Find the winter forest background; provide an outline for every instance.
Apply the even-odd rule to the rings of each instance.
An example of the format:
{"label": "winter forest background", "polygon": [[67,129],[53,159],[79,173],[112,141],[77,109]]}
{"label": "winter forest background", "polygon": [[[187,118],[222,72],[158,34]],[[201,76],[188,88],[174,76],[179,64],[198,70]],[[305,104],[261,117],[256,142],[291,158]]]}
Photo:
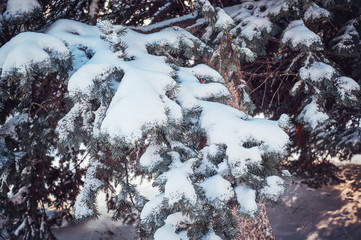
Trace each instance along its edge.
{"label": "winter forest background", "polygon": [[[361,0],[355,0],[269,0],[45,0],[1,0],[0,8],[0,239],[55,239],[51,228],[64,222],[98,217],[99,213],[96,199],[99,192],[106,193],[103,202],[116,220],[135,225],[140,239],[274,239],[265,211],[265,203],[278,203],[285,191],[284,184],[295,176],[303,177],[312,188],[340,182],[333,160],[348,160],[361,153],[360,100],[361,66]],[[155,196],[150,197],[140,191],[140,182],[150,183],[159,190]]]}

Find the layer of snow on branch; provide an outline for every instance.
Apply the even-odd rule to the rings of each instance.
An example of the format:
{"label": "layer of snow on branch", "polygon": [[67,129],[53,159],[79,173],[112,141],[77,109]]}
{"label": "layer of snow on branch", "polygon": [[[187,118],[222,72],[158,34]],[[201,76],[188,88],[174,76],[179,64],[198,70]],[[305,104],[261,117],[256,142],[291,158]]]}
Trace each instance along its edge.
{"label": "layer of snow on branch", "polygon": [[249,16],[241,21],[234,29],[232,29],[231,33],[235,33],[236,29],[240,29],[241,30],[240,35],[245,38],[251,41],[255,38],[259,38],[263,32],[270,33],[272,30],[272,24],[268,17],[263,17]]}
{"label": "layer of snow on branch", "polygon": [[191,204],[195,204],[197,200],[197,196],[191,180],[189,176],[193,172],[192,168],[195,159],[191,159],[186,162],[182,163],[179,158],[179,154],[175,152],[172,152],[173,156],[173,162],[169,169],[172,169],[164,174],[167,179],[165,186],[165,196],[168,200],[169,207],[183,199],[190,202]]}
{"label": "layer of snow on branch", "polygon": [[336,42],[338,42],[331,48],[340,52],[344,50],[350,50],[350,48],[355,47],[355,42],[357,42],[357,39],[360,39],[360,35],[358,33],[357,29],[355,28],[355,24],[357,23],[356,19],[351,19],[353,20],[348,21],[344,27],[342,27],[340,31],[342,34],[331,41]]}
{"label": "layer of snow on branch", "polygon": [[[250,119],[242,112],[228,106],[222,104],[209,102],[202,102],[201,105],[203,110],[201,117],[201,127],[206,131],[208,140],[210,144],[223,144],[227,145],[226,153],[228,156],[228,161],[232,174],[236,177],[240,177],[247,172],[247,165],[252,164],[259,165],[262,160],[262,154],[265,152],[273,152],[283,154],[288,141],[288,137],[277,124],[277,122],[260,119]],[[248,148],[243,147],[243,144],[256,138],[259,143],[258,147]]]}
{"label": "layer of snow on branch", "polygon": [[322,41],[320,37],[305,26],[302,20],[296,20],[291,22],[290,22],[288,26],[285,30],[281,39],[281,42],[284,44],[289,45],[294,48],[299,48],[304,47],[309,48],[311,47],[316,50],[321,50],[323,49],[322,45]]}
{"label": "layer of snow on branch", "polygon": [[77,71],[73,74],[69,80],[68,86],[68,90],[70,94],[72,94],[76,92],[80,92],[84,94],[88,94],[89,95],[95,80],[97,78],[103,77],[103,76],[108,74],[113,71],[116,67],[110,64],[104,63],[94,64],[90,63],[84,65]]}
{"label": "layer of snow on branch", "polygon": [[219,8],[217,8],[217,20],[215,24],[215,27],[218,28],[222,30],[224,29],[228,29],[234,25],[234,21],[233,20],[223,9]]}
{"label": "layer of snow on branch", "polygon": [[213,230],[211,231],[205,236],[200,240],[222,240],[219,236],[215,234]]}
{"label": "layer of snow on branch", "polygon": [[330,12],[325,9],[320,7],[316,4],[312,2],[307,10],[304,15],[304,20],[307,21],[311,20],[310,21],[319,19],[326,18],[330,17]]}
{"label": "layer of snow on branch", "polygon": [[260,190],[262,196],[263,195],[264,197],[273,201],[278,201],[280,197],[281,197],[285,190],[284,185],[283,187],[284,180],[281,178],[277,176],[270,176],[266,178],[266,186]]}
{"label": "layer of snow on branch", "polygon": [[149,170],[147,171],[152,171],[156,165],[163,161],[163,159],[160,155],[159,153],[161,149],[161,146],[157,145],[149,145],[143,155],[141,157],[139,161],[140,165],[145,168]]}
{"label": "layer of snow on branch", "polygon": [[215,70],[204,64],[199,64],[191,68],[191,73],[197,77],[207,77],[211,78],[213,82],[217,82],[224,83],[224,80],[220,74]]}
{"label": "layer of snow on branch", "polygon": [[221,175],[218,174],[209,178],[208,178],[199,185],[204,189],[206,197],[209,202],[216,207],[223,202],[225,202],[230,201],[228,200],[234,196],[234,194],[233,189],[229,181],[225,180]]}
{"label": "layer of snow on branch", "polygon": [[235,191],[237,199],[237,200],[240,205],[240,206],[239,210],[241,214],[246,214],[252,216],[255,214],[258,209],[255,199],[256,197],[256,191],[244,185],[240,185],[235,188]]}
{"label": "layer of snow on branch", "polygon": [[331,66],[322,62],[318,62],[316,61],[309,66],[307,67],[302,67],[299,72],[300,78],[303,80],[307,80],[311,81],[315,83],[318,83],[324,80],[331,80],[334,75],[336,74],[336,70]]}
{"label": "layer of snow on branch", "polygon": [[[340,94],[342,99],[343,99],[346,97],[351,95],[352,91],[359,91],[360,89],[360,85],[355,81],[351,78],[344,76],[342,76],[335,79],[338,85],[338,87],[337,89]],[[352,95],[353,99],[356,100],[356,97]]]}
{"label": "layer of snow on branch", "polygon": [[6,11],[4,14],[5,18],[15,17],[20,15],[32,12],[36,9],[41,7],[38,1],[36,0],[8,0],[7,3],[6,7]]}
{"label": "layer of snow on branch", "polygon": [[174,25],[180,22],[193,19],[198,17],[198,11],[194,11],[193,13],[189,14],[176,18],[174,18],[163,21],[145,26],[141,26],[131,27],[131,29],[138,30],[144,32],[150,32],[155,30],[158,29],[173,25]]}
{"label": "layer of snow on branch", "polygon": [[19,34],[13,38],[3,46],[1,47],[0,52],[0,69],[2,72],[2,77],[10,73],[16,69],[17,72],[25,75],[32,65],[37,64],[45,64],[40,67],[49,67],[51,58],[63,60],[70,58],[70,54],[63,42],[55,37],[40,33],[27,32]]}
{"label": "layer of snow on branch", "polygon": [[155,215],[159,215],[160,212],[162,208],[162,204],[164,200],[164,194],[160,194],[158,195],[146,203],[143,208],[141,212],[140,217],[141,221],[147,221],[148,217],[150,219]]}
{"label": "layer of snow on branch", "polygon": [[286,1],[282,0],[275,0],[271,1],[267,0],[261,0],[257,1],[244,1],[244,3],[224,8],[227,14],[229,14],[233,19],[238,20],[242,19],[246,16],[250,16],[252,14],[259,17],[274,16],[278,15],[283,11],[287,11],[289,10],[289,6]]}
{"label": "layer of snow on branch", "polygon": [[170,215],[169,215],[165,221],[165,225],[160,228],[155,232],[154,237],[155,240],[170,240],[168,239],[177,240],[187,240],[188,238],[185,231],[183,232],[176,232],[177,228],[184,225],[185,224],[191,224],[192,222],[191,220],[180,212],[177,212]]}
{"label": "layer of snow on branch", "polygon": [[75,217],[78,219],[86,218],[87,217],[92,216],[95,214],[94,209],[90,208],[87,202],[88,200],[88,196],[91,195],[90,192],[94,192],[95,193],[99,187],[103,184],[100,180],[96,178],[96,170],[98,166],[99,165],[100,165],[98,161],[93,159],[90,163],[90,165],[86,173],[85,183],[80,193],[77,197],[74,207]]}
{"label": "layer of snow on branch", "polygon": [[297,120],[301,121],[305,123],[311,127],[313,129],[315,129],[316,128],[318,124],[323,122],[329,118],[329,116],[321,110],[315,99],[313,99],[312,102],[305,106],[304,108],[298,117]]}

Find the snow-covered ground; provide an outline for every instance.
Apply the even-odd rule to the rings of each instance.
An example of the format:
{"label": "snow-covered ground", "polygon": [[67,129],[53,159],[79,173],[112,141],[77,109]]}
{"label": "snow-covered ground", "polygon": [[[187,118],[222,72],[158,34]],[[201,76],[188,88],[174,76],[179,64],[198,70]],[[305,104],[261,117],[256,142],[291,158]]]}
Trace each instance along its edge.
{"label": "snow-covered ground", "polygon": [[[319,240],[323,239],[334,240],[355,240],[360,239],[361,231],[361,164],[350,164],[341,166],[343,170],[341,174],[346,181],[336,186],[329,186],[318,189],[312,189],[301,183],[301,179],[296,179],[288,182],[288,188],[281,204],[276,206],[268,206],[268,214],[277,240],[286,240],[290,239],[295,240]],[[73,240],[122,239],[126,240],[135,239],[135,229],[131,226],[126,226],[119,222],[115,222],[111,220],[111,214],[106,212],[105,206],[100,206],[101,217],[97,220],[90,220],[76,224],[76,223],[69,224],[61,228],[54,229],[55,235],[61,240]],[[154,193],[149,186],[144,185],[144,192]],[[100,203],[104,197],[102,194],[99,199]]]}
{"label": "snow-covered ground", "polygon": [[306,185],[301,183],[300,179],[288,183],[288,189],[286,194],[283,198],[283,202],[278,206],[269,206],[267,208],[271,224],[273,228],[277,240],[286,240],[290,239],[295,240],[321,240],[325,239],[330,240],[357,240],[361,238],[361,167],[360,164],[341,165],[342,171],[341,175],[345,182],[335,186],[328,186],[317,189],[310,188]]}

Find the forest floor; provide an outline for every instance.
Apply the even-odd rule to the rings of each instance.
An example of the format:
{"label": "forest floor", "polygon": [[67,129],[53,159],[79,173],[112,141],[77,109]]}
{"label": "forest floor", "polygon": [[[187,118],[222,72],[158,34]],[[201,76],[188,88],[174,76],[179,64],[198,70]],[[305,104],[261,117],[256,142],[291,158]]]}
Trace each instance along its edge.
{"label": "forest floor", "polygon": [[[332,186],[326,186],[316,189],[310,188],[306,185],[302,183],[302,179],[295,179],[287,183],[287,190],[282,200],[282,203],[276,206],[268,206],[268,214],[277,240],[327,240],[352,240],[361,239],[361,164],[349,164],[341,166],[341,176],[346,182]],[[111,214],[106,212],[105,206],[100,206],[101,217],[95,221],[91,220],[80,223],[71,223],[64,227],[54,229],[55,234],[59,240],[116,240],[130,240],[134,239],[135,233],[133,227],[123,225],[119,222],[111,221]]]}
{"label": "forest floor", "polygon": [[293,183],[289,181],[287,191],[280,205],[272,207],[268,206],[267,210],[271,224],[277,240],[286,240],[290,239],[295,240],[357,240],[361,239],[361,164],[350,164],[340,166],[342,170],[340,176],[346,182],[331,186],[326,186],[317,189],[311,188],[306,185],[301,183],[301,179],[296,179]]}

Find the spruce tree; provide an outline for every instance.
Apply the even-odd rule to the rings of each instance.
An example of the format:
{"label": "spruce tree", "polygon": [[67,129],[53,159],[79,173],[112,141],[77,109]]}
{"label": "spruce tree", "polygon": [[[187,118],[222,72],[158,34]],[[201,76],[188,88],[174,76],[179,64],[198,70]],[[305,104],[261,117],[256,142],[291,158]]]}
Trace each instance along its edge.
{"label": "spruce tree", "polygon": [[[359,59],[361,48],[359,35],[361,31],[360,26],[360,6],[359,1],[281,1],[246,1],[238,5],[225,8],[225,12],[233,19],[234,26],[229,31],[229,42],[235,43],[244,50],[239,51],[241,63],[237,70],[239,78],[232,79],[238,85],[239,95],[247,97],[239,104],[249,109],[249,113],[254,114],[261,113],[270,118],[278,119],[282,113],[288,113],[294,125],[290,132],[293,139],[292,152],[299,156],[292,164],[292,168],[295,172],[318,178],[315,182],[315,186],[328,182],[329,178],[322,179],[316,176],[331,175],[331,179],[335,177],[332,168],[329,164],[330,157],[336,157],[342,160],[349,159],[355,154],[360,152],[360,107],[360,88]],[[219,42],[219,32],[208,26],[202,38],[215,44]],[[223,53],[229,51],[231,47],[226,47]],[[202,25],[207,27],[207,22]]]}
{"label": "spruce tree", "polygon": [[[15,166],[8,168],[21,178],[4,190],[4,204],[14,201],[9,192],[18,189],[23,200],[14,204],[17,206],[23,204],[26,211],[21,211],[10,220],[15,222],[15,229],[8,228],[9,234],[25,239],[54,238],[49,231],[50,222],[45,210],[53,203],[49,200],[43,204],[50,197],[68,193],[56,189],[54,193],[47,191],[51,185],[66,184],[65,176],[59,175],[60,180],[46,181],[52,174],[45,174],[45,170],[52,169],[55,160],[60,160],[59,168],[69,167],[67,175],[77,174],[80,162],[78,158],[83,145],[89,157],[89,165],[84,179],[85,183],[74,205],[75,217],[80,218],[96,216],[96,195],[100,189],[108,192],[108,207],[114,210],[114,217],[133,222],[140,215],[139,228],[141,237],[166,238],[185,235],[192,239],[216,236],[226,239],[237,237],[234,209],[243,214],[254,216],[257,211],[256,201],[265,200],[277,201],[283,191],[282,180],[278,175],[277,164],[285,155],[285,148],[288,138],[276,122],[251,119],[241,112],[225,105],[230,96],[221,75],[204,64],[195,64],[204,58],[211,57],[213,50],[196,37],[179,27],[166,28],[153,34],[141,34],[122,26],[103,21],[94,27],[67,20],[59,20],[46,30],[45,34],[21,33],[1,48],[5,60],[2,64],[3,99],[11,102],[3,108],[9,116],[28,111],[29,123],[16,129],[23,134],[31,132],[33,137],[17,138],[19,148],[30,152],[24,158],[24,164],[35,162],[28,174]],[[147,199],[141,195],[130,179],[135,176],[143,176],[152,179],[161,192],[155,199]],[[65,195],[60,204],[68,203],[72,206],[72,196]],[[10,99],[17,99],[19,95],[31,96],[14,104]],[[31,177],[30,185],[24,186],[23,175]],[[12,58],[22,52],[27,57],[17,61]],[[73,191],[77,192],[80,183],[80,178]],[[12,148],[6,152],[14,153],[17,148]],[[12,217],[10,213],[4,212],[5,217]],[[120,192],[114,190],[121,185]],[[4,118],[5,127],[9,120]],[[9,158],[8,162],[17,161]],[[45,135],[39,133],[41,128]]]}
{"label": "spruce tree", "polygon": [[[66,94],[68,72],[71,67],[70,53],[61,40],[45,34],[27,32],[18,35],[0,49],[1,80],[0,84],[1,112],[1,166],[0,170],[1,178],[1,214],[6,217],[7,226],[3,228],[4,234],[16,239],[55,239],[49,228],[52,224],[61,224],[63,218],[72,218],[71,209],[68,204],[75,201],[81,181],[81,171],[78,166],[78,151],[72,151],[71,147],[61,153],[57,151],[57,139],[55,131],[55,127],[66,111],[67,105],[64,95]],[[53,207],[55,213],[51,216],[46,213]]]}

